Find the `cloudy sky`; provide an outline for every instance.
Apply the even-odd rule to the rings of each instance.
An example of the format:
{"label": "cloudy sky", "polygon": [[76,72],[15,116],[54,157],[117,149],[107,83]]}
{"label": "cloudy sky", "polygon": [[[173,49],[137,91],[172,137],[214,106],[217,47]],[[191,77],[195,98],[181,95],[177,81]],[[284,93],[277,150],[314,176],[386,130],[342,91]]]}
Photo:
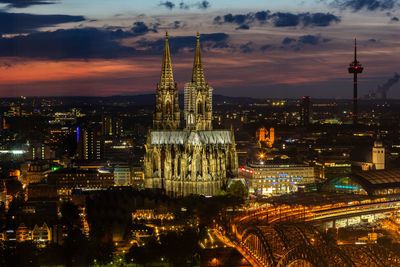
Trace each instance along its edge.
{"label": "cloudy sky", "polygon": [[[364,72],[360,77],[360,96],[364,95],[380,86],[400,71],[400,0],[239,0],[182,0],[161,1],[145,0],[0,0],[0,97],[51,95],[96,95],[100,96],[154,92],[160,75],[164,31],[169,32],[175,78],[181,90],[190,79],[196,32],[200,32],[206,78],[217,94],[233,96],[274,97],[296,98],[306,95],[316,98],[352,98],[352,82],[346,68],[352,59],[354,36],[359,42],[359,59],[364,67]],[[400,84],[395,84],[387,95],[392,98],[400,98]]]}

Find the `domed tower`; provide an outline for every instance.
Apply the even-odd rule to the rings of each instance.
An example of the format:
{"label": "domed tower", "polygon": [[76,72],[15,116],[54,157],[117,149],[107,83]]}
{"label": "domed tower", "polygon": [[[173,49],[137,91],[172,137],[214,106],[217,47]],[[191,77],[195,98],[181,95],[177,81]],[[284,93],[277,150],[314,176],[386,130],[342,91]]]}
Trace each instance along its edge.
{"label": "domed tower", "polygon": [[376,170],[381,170],[385,169],[385,149],[382,142],[378,136],[377,140],[374,142],[374,146],[372,150],[372,163],[373,163]]}

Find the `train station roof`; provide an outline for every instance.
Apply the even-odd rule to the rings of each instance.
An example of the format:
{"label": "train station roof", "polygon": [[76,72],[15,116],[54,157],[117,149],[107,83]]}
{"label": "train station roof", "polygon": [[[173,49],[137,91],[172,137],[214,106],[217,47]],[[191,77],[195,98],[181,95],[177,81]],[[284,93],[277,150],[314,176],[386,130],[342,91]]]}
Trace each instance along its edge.
{"label": "train station roof", "polygon": [[385,170],[379,170],[363,171],[355,172],[349,175],[349,177],[340,177],[332,178],[327,181],[323,187],[328,189],[330,192],[329,188],[334,188],[334,190],[348,191],[352,191],[354,193],[362,189],[371,196],[374,195],[387,195],[400,194],[400,169],[389,169]]}

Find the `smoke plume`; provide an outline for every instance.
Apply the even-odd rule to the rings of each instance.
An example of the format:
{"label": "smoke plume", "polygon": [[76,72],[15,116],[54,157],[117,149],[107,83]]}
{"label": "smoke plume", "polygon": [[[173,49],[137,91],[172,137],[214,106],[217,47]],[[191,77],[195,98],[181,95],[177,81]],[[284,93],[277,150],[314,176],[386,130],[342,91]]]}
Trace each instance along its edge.
{"label": "smoke plume", "polygon": [[400,76],[398,73],[394,73],[394,76],[386,81],[386,82],[380,85],[378,85],[377,89],[366,96],[366,98],[373,99],[385,99],[387,98],[387,94],[390,88],[394,85],[400,80]]}
{"label": "smoke plume", "polygon": [[385,99],[387,98],[387,94],[390,88],[399,81],[400,77],[400,76],[398,73],[394,73],[394,76],[388,80],[383,84],[378,86],[377,90],[377,94],[379,95],[381,99]]}

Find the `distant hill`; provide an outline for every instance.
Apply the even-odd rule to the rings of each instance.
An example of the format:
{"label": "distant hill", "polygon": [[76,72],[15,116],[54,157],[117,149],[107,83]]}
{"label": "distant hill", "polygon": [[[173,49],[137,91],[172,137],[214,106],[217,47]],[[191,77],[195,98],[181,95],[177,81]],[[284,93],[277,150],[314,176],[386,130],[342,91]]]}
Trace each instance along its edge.
{"label": "distant hill", "polygon": [[[155,101],[155,94],[141,94],[143,95],[125,96],[114,96],[108,97],[108,100],[120,102],[129,101],[129,102],[133,102],[139,105],[154,105]],[[245,104],[246,103],[262,102],[265,100],[259,99],[255,99],[247,97],[232,97],[220,95],[213,95],[213,102],[214,104],[223,103],[241,103]],[[179,94],[179,101],[181,106],[183,106],[184,96],[183,94]]]}

